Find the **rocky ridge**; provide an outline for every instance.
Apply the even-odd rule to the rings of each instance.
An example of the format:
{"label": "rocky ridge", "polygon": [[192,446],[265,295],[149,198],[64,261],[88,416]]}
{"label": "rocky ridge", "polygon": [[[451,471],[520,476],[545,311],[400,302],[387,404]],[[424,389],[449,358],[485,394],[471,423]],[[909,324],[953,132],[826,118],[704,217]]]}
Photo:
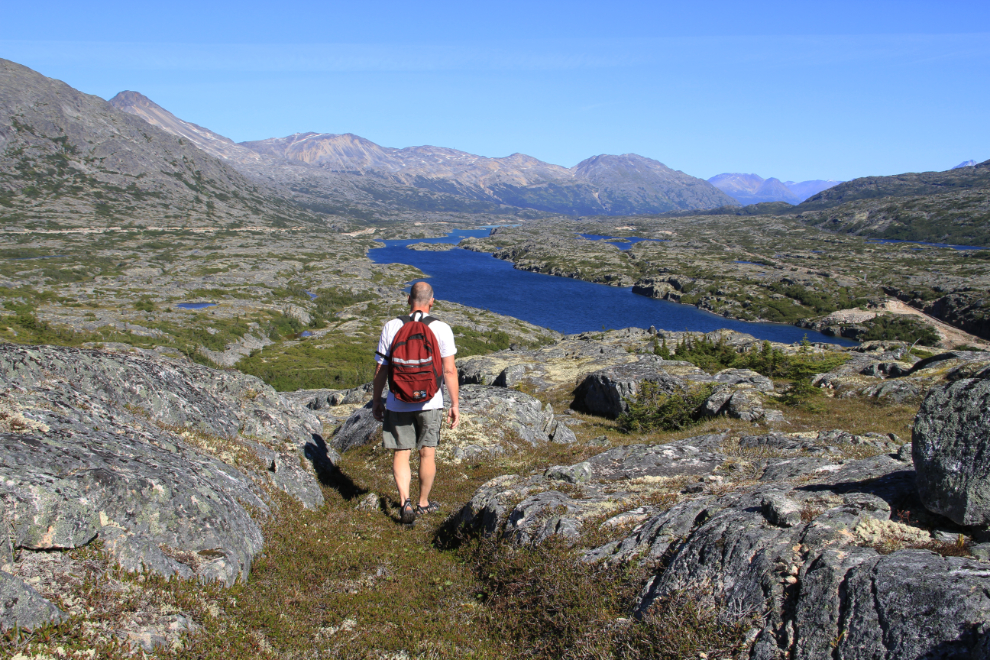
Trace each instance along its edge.
{"label": "rocky ridge", "polygon": [[[572,544],[577,558],[590,563],[638,563],[653,573],[629,608],[639,617],[649,617],[654,605],[690,593],[706,607],[715,608],[723,622],[750,621],[741,658],[885,657],[894,660],[922,657],[982,658],[990,651],[990,578],[985,489],[990,482],[983,457],[962,477],[944,466],[990,442],[985,417],[987,368],[931,390],[916,420],[912,447],[894,436],[858,436],[840,431],[735,436],[728,434],[703,435],[660,445],[634,445],[612,449],[575,465],[555,466],[532,476],[506,475],[484,484],[458,514],[460,527],[518,544],[538,544],[554,536]],[[615,538],[597,547],[581,543],[595,529]],[[969,501],[972,513],[967,515],[944,498]]]}
{"label": "rocky ridge", "polygon": [[699,208],[708,209],[735,204],[734,200],[707,182],[636,154],[592,156],[571,169],[546,163],[520,153],[501,158],[489,158],[442,147],[424,146],[399,149],[383,147],[353,134],[304,133],[237,144],[209,130],[180,119],[136,92],[122,92],[110,101],[115,107],[189,140],[207,152],[227,160],[247,175],[289,188],[300,199],[335,212],[347,211],[346,205],[359,203],[378,209],[383,198],[391,198],[399,207],[406,205],[414,209],[505,213],[503,206],[574,215],[623,215]]}
{"label": "rocky ridge", "polygon": [[272,188],[246,179],[242,174],[179,137],[115,108],[95,96],[88,95],[13,62],[0,60],[0,211],[9,227],[40,223],[52,227],[88,227],[132,223],[137,226],[191,226],[299,224],[318,221],[317,217],[281,198]]}
{"label": "rocky ridge", "polygon": [[2,344],[0,353],[0,499],[5,529],[0,591],[5,594],[0,626],[32,628],[64,617],[50,584],[43,596],[20,578],[35,566],[34,553],[77,549],[97,540],[122,569],[232,584],[238,578],[246,578],[263,542],[261,530],[249,509],[264,517],[270,509],[274,491],[282,491],[310,509],[324,504],[316,474],[332,472],[337,455],[322,442],[320,422],[304,409],[290,408],[276,392],[254,377],[173,360],[80,349]]}

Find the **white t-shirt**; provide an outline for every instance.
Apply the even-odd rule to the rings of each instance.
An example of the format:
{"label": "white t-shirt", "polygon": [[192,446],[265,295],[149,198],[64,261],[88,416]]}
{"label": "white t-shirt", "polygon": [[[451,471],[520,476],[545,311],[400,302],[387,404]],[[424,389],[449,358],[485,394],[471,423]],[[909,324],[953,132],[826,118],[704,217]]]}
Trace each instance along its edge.
{"label": "white t-shirt", "polygon": [[[396,399],[391,391],[387,392],[386,409],[396,412],[411,412],[443,408],[443,392],[441,387],[434,397],[424,403],[410,403]],[[449,325],[441,321],[435,320],[428,326],[433,332],[437,339],[441,358],[449,357],[456,354],[456,349],[453,333]],[[380,355],[388,355],[391,344],[396,334],[403,324],[400,319],[396,318],[385,323],[382,331],[375,359],[378,364],[386,364],[388,360]]]}

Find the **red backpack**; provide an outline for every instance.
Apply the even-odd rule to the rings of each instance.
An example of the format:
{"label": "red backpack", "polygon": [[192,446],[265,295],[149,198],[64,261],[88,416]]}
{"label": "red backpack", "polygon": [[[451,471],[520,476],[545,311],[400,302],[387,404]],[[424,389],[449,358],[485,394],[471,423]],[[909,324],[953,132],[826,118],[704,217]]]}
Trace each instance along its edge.
{"label": "red backpack", "polygon": [[388,354],[388,381],[390,390],[397,399],[410,403],[420,403],[431,400],[440,389],[443,377],[443,371],[437,338],[428,325],[437,319],[418,312],[410,316],[398,317],[403,324],[394,337]]}

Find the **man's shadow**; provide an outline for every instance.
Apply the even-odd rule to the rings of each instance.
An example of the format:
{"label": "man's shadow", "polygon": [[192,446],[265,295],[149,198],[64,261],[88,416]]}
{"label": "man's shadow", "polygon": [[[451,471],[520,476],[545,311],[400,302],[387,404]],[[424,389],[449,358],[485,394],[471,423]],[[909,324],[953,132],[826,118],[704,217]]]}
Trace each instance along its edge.
{"label": "man's shadow", "polygon": [[330,449],[321,435],[313,432],[311,441],[306,443],[303,449],[305,457],[311,461],[315,472],[321,484],[334,489],[345,499],[349,501],[368,493],[367,489],[360,487],[340,469],[333,459],[334,456],[339,460],[337,452]]}

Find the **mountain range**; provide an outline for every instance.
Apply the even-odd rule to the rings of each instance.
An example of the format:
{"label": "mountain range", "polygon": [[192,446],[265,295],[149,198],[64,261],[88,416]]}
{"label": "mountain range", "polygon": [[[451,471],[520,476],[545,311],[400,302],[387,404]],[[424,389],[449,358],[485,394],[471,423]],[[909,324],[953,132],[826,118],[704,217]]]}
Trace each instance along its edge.
{"label": "mountain range", "polygon": [[[184,226],[293,225],[313,223],[341,226],[356,221],[391,221],[431,217],[430,212],[498,214],[522,218],[548,215],[633,215],[641,213],[789,215],[825,229],[892,238],[990,246],[990,161],[944,171],[861,178],[842,183],[830,181],[786,182],[742,174],[722,174],[707,182],[635,154],[594,156],[569,169],[520,154],[493,159],[439,147],[387,148],[351,134],[300,133],[287,137],[237,143],[208,129],[180,119],[136,92],[123,92],[107,102],[12,62],[0,59],[0,221],[5,227]],[[783,200],[739,206],[750,199],[796,199],[818,188],[825,188],[795,206]]]}
{"label": "mountain range", "polygon": [[140,118],[121,112],[97,96],[88,95],[18,64],[0,58],[0,215],[5,225],[46,226],[151,225],[180,226],[250,224],[280,225],[319,220],[315,215],[292,203],[276,190],[252,180],[229,165],[205,153],[189,141],[149,124]]}
{"label": "mountain range", "polygon": [[842,182],[831,180],[812,180],[800,182],[787,181],[783,182],[776,178],[764,179],[756,174],[725,173],[710,177],[707,181],[736,200],[739,204],[744,205],[772,202],[786,202],[795,205],[822,191]]}
{"label": "mountain range", "polygon": [[[299,133],[285,137],[238,143],[202,127],[180,119],[137,92],[125,91],[112,98],[109,104],[186,139],[251,176],[289,185],[296,194],[311,198],[327,197],[325,187],[349,185],[367,192],[368,185],[397,185],[489,206],[489,212],[504,206],[571,215],[621,215],[715,208],[736,202],[704,180],[673,170],[660,162],[634,154],[594,156],[571,168],[550,164],[520,153],[494,159],[443,147],[425,146],[398,149],[381,146],[353,134]],[[309,180],[307,186],[292,185],[300,176]]]}

